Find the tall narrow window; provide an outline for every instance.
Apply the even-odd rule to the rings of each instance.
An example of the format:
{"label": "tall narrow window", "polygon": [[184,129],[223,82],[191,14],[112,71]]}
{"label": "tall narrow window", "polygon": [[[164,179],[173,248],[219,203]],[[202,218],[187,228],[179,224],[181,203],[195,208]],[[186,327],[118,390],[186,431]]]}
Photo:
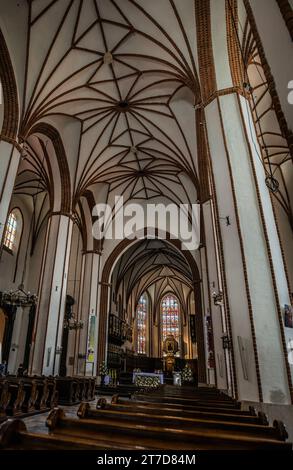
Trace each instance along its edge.
{"label": "tall narrow window", "polygon": [[161,306],[161,318],[162,338],[163,342],[167,336],[172,335],[174,336],[180,347],[180,332],[179,309],[179,304],[177,299],[173,294],[168,294],[162,299]]}
{"label": "tall narrow window", "polygon": [[146,334],[147,312],[147,296],[145,292],[140,298],[138,304],[136,313],[137,323],[137,353],[140,354],[146,354]]}
{"label": "tall narrow window", "polygon": [[16,235],[17,227],[17,219],[16,215],[14,211],[12,211],[9,215],[5,230],[4,241],[4,246],[10,250],[13,251],[13,250],[15,246]]}

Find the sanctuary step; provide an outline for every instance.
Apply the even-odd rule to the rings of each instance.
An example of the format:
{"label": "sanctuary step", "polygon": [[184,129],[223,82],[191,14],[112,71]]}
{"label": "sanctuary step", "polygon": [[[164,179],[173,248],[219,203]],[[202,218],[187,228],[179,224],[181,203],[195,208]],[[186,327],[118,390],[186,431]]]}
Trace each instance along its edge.
{"label": "sanctuary step", "polygon": [[96,386],[96,391],[98,395],[112,395],[117,393],[118,394],[123,397],[127,397],[129,398],[135,393],[139,391],[141,389],[137,388],[134,384],[120,384],[116,386]]}

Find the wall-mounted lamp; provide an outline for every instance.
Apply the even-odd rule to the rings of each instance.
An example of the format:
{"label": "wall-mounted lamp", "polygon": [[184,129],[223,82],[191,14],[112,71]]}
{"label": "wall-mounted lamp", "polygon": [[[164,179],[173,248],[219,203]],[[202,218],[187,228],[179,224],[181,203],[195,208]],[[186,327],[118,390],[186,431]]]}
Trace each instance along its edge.
{"label": "wall-mounted lamp", "polygon": [[226,216],[224,217],[219,217],[220,220],[225,220],[226,222],[226,226],[230,226],[231,224],[230,216]]}
{"label": "wall-mounted lamp", "polygon": [[228,335],[226,334],[225,334],[221,337],[222,341],[222,346],[224,350],[231,350],[231,341]]}
{"label": "wall-mounted lamp", "polygon": [[253,89],[251,85],[249,83],[245,82],[244,81],[243,86],[244,90],[248,93],[252,93]]}
{"label": "wall-mounted lamp", "polygon": [[213,302],[214,300],[214,305],[219,306],[223,306],[223,292],[219,291],[217,294],[217,292],[213,292],[212,294]]}

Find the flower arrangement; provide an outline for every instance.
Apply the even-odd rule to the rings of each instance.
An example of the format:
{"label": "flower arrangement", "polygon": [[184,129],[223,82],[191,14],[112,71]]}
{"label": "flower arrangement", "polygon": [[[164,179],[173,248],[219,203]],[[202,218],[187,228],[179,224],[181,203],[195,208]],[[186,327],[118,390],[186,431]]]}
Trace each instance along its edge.
{"label": "flower arrangement", "polygon": [[181,372],[181,376],[182,382],[186,382],[189,383],[193,381],[193,374],[191,369],[189,365],[187,363],[184,368]]}
{"label": "flower arrangement", "polygon": [[158,388],[160,384],[160,381],[158,377],[157,377],[137,376],[135,379],[135,383],[136,387],[147,390]]}
{"label": "flower arrangement", "polygon": [[104,376],[108,374],[108,369],[106,363],[106,361],[103,361],[100,365],[99,372],[101,376]]}

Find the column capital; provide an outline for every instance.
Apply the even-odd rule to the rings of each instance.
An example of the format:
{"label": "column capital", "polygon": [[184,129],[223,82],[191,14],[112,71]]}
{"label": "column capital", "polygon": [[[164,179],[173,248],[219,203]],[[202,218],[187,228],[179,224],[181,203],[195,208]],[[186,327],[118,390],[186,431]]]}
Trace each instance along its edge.
{"label": "column capital", "polygon": [[96,254],[100,256],[102,255],[103,251],[104,250],[84,250],[83,252],[82,250],[82,255],[92,254]]}
{"label": "column capital", "polygon": [[99,282],[98,284],[104,287],[110,288],[111,286],[112,288],[112,283],[103,282]]}
{"label": "column capital", "polygon": [[5,135],[6,134],[0,133],[0,140],[3,141],[4,141],[12,145],[13,146],[21,153],[22,149],[23,151],[22,147],[19,142],[15,139]]}
{"label": "column capital", "polygon": [[51,212],[50,212],[48,216],[50,217],[48,218],[55,216],[64,216],[70,218],[74,223],[74,215],[71,213],[70,213],[63,211],[53,211]]}
{"label": "column capital", "polygon": [[248,93],[241,87],[237,86],[233,86],[233,87],[226,88],[218,90],[213,93],[207,98],[205,102],[203,102],[203,107],[205,108],[206,107],[213,101],[217,98],[221,96],[229,95],[235,93],[240,95],[248,99],[249,97]]}

